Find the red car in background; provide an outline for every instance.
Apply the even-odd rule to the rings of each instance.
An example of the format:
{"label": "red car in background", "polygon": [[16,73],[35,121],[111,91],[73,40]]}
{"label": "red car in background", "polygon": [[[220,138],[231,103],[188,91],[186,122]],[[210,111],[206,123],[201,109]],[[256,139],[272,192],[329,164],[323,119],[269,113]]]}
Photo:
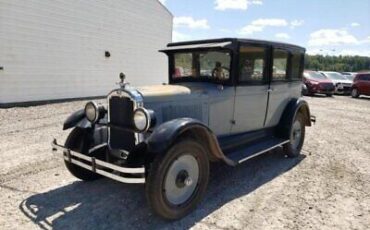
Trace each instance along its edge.
{"label": "red car in background", "polygon": [[370,72],[366,72],[362,73],[359,73],[355,76],[352,87],[351,92],[351,96],[355,98],[359,97],[361,95],[365,95],[370,96]]}
{"label": "red car in background", "polygon": [[327,94],[325,95],[330,96],[334,95],[335,87],[332,81],[320,73],[316,71],[311,71],[305,70],[303,76],[303,83],[306,85],[307,89],[307,95],[313,95],[317,93],[322,94]]}

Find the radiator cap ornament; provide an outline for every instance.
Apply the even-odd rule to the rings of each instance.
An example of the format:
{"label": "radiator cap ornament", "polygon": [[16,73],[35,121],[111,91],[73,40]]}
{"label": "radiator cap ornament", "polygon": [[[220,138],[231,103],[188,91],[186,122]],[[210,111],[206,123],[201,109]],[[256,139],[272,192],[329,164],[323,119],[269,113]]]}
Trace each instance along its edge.
{"label": "radiator cap ornament", "polygon": [[120,88],[125,88],[125,86],[129,84],[129,83],[125,81],[126,79],[126,75],[125,74],[121,72],[119,75],[120,80],[119,85],[122,87]]}

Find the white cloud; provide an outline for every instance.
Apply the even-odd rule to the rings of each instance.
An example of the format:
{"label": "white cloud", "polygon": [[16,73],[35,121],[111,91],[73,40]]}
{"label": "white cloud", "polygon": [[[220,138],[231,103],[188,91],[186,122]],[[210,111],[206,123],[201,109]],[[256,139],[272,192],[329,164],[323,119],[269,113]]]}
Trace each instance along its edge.
{"label": "white cloud", "polygon": [[341,55],[342,56],[365,56],[370,57],[370,49],[326,49],[312,48],[308,48],[306,53],[310,55],[330,55],[337,56]]}
{"label": "white cloud", "polygon": [[286,33],[278,33],[274,35],[276,36],[274,37],[281,39],[290,39],[290,36]]}
{"label": "white cloud", "polygon": [[182,27],[186,27],[192,29],[209,29],[210,27],[208,24],[208,20],[206,19],[202,19],[196,20],[191,17],[175,17],[173,21],[174,25],[175,28]]}
{"label": "white cloud", "polygon": [[285,19],[271,18],[265,18],[263,19],[259,19],[252,21],[251,25],[258,26],[266,27],[267,26],[272,26],[276,27],[283,26],[287,26],[288,24],[288,23]]}
{"label": "white cloud", "polygon": [[191,40],[191,36],[190,36],[186,34],[181,33],[174,30],[172,33],[172,41],[175,42],[189,40]]}
{"label": "white cloud", "polygon": [[250,35],[256,33],[254,32],[259,32],[263,31],[264,27],[251,25],[248,25],[244,27],[238,32],[241,35]]}
{"label": "white cloud", "polygon": [[265,28],[266,27],[283,27],[288,26],[289,23],[284,19],[272,18],[261,18],[263,19],[258,19],[253,21],[248,25],[245,26],[238,31],[238,34],[243,35],[251,35],[257,32],[262,32]]}
{"label": "white cloud", "polygon": [[356,22],[352,22],[354,23],[351,23],[351,27],[359,27],[360,25],[360,24]]}
{"label": "white cloud", "polygon": [[305,23],[304,22],[303,20],[294,20],[290,22],[291,28],[293,28],[301,26]]}
{"label": "white cloud", "polygon": [[261,5],[263,4],[262,0],[216,0],[215,3],[215,9],[218,10],[222,11],[230,9],[233,10],[246,10],[248,9],[248,5]]}
{"label": "white cloud", "polygon": [[357,38],[350,34],[349,34],[347,30],[341,29],[321,29],[310,34],[310,38],[308,42],[309,47],[310,46],[319,46],[332,45],[353,44],[358,44],[359,42]]}

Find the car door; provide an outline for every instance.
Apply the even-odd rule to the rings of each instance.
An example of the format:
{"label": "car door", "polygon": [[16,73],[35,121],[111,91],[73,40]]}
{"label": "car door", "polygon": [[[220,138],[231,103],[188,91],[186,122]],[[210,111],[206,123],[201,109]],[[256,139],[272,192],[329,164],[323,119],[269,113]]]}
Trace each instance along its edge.
{"label": "car door", "polygon": [[283,112],[289,102],[293,98],[299,98],[301,95],[301,79],[303,68],[303,53],[292,53],[287,50],[276,48],[272,50],[272,69],[270,69],[270,83],[269,94],[268,111],[266,116],[265,127],[267,128],[276,126],[279,122]]}
{"label": "car door", "polygon": [[363,83],[362,82],[363,86],[363,90],[364,88],[363,93],[369,95],[370,95],[370,74],[366,74],[362,76],[361,79]]}
{"label": "car door", "polygon": [[239,52],[238,76],[237,83],[235,88],[234,119],[232,127],[232,134],[247,132],[264,128],[264,122],[268,97],[267,63],[268,47],[259,45],[240,45]]}

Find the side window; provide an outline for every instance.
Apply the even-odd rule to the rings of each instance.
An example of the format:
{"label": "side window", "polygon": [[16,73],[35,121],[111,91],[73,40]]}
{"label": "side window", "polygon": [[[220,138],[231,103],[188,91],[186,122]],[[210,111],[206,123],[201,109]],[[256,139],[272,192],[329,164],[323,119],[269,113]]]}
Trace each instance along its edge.
{"label": "side window", "polygon": [[292,53],[291,60],[291,79],[294,80],[300,80],[302,76],[301,75],[302,66],[301,66],[303,62],[302,63],[303,54],[299,53]]}
{"label": "side window", "polygon": [[262,47],[244,46],[243,45],[240,49],[239,75],[239,81],[242,82],[262,82],[264,78],[264,71],[266,55],[266,49]]}
{"label": "side window", "polygon": [[286,80],[288,77],[287,73],[287,69],[288,65],[287,66],[288,60],[288,52],[283,50],[278,49],[274,49],[273,58],[273,70],[272,79],[273,81]]}
{"label": "side window", "polygon": [[193,60],[193,58],[192,53],[178,53],[174,55],[174,62],[175,66],[173,76],[174,78],[187,77],[194,76],[194,71],[192,66]]}

